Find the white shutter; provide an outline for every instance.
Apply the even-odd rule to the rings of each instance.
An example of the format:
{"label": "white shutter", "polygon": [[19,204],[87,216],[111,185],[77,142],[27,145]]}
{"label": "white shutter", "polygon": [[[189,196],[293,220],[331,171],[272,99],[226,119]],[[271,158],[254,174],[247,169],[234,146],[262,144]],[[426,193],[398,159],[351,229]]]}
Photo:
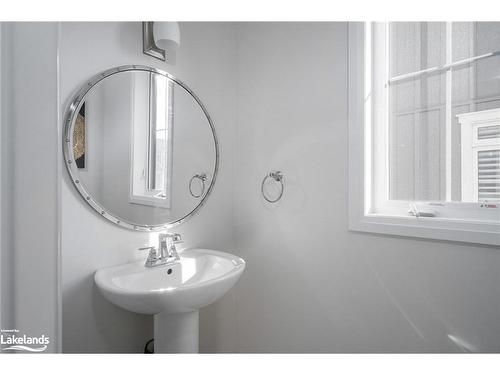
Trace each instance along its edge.
{"label": "white shutter", "polygon": [[[500,148],[495,149],[478,151],[477,161],[478,165],[478,202],[500,202]],[[500,135],[496,137],[500,140]],[[496,127],[500,129],[500,126]]]}
{"label": "white shutter", "polygon": [[500,139],[500,125],[493,125],[491,126],[483,126],[478,128],[478,132],[477,137],[478,140],[491,139],[496,139],[494,138]]}
{"label": "white shutter", "polygon": [[475,202],[500,202],[500,109],[495,109],[491,110],[481,111],[462,114],[457,116],[461,125],[462,174],[461,178],[462,182],[462,201]]}

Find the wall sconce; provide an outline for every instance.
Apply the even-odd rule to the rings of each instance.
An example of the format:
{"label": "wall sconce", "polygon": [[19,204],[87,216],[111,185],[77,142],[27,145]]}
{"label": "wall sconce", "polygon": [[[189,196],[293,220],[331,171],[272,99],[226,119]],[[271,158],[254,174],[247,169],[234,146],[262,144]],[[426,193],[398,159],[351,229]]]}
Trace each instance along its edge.
{"label": "wall sconce", "polygon": [[166,61],[167,57],[166,50],[169,48],[177,48],[180,44],[180,32],[178,22],[142,22],[143,32],[143,53],[164,61]]}

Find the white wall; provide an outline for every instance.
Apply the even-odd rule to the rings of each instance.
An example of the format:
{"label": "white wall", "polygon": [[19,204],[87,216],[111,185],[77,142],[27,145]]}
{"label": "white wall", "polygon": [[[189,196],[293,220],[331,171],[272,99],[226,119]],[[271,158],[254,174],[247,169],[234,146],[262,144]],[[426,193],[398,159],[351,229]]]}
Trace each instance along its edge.
{"label": "white wall", "polygon": [[[347,29],[346,23],[304,24],[299,23],[265,24],[246,23],[238,26],[238,127],[235,142],[234,228],[236,235],[235,253],[247,260],[247,268],[232,294],[206,310],[202,325],[204,351],[267,352],[411,352],[500,351],[500,251],[496,248],[355,233],[347,231],[348,162],[347,137]],[[282,201],[275,205],[265,204],[260,195],[260,182],[264,175],[274,169],[281,169],[285,176],[285,193]]]}
{"label": "white wall", "polygon": [[2,252],[1,256],[2,272],[2,301],[3,329],[19,329],[19,335],[35,336],[46,335],[51,340],[46,352],[57,352],[60,347],[58,324],[59,291],[57,281],[59,272],[58,263],[59,237],[59,202],[58,187],[60,179],[59,161],[60,157],[60,137],[57,126],[58,120],[57,55],[58,32],[57,23],[2,23],[2,157],[2,190]]}
{"label": "white wall", "polygon": [[[142,54],[142,32],[140,22],[128,23],[63,23],[61,30],[60,63],[61,87],[61,115],[65,110],[72,95],[86,79],[99,72],[114,66],[129,64],[144,64],[168,71],[189,85],[205,104],[215,124],[221,144],[221,159],[220,172],[212,195],[200,213],[187,223],[175,229],[183,236],[186,247],[200,246],[232,251],[232,239],[231,222],[232,204],[231,193],[233,128],[235,120],[235,40],[234,25],[227,23],[181,23],[181,47],[176,56],[175,65],[165,63]],[[145,258],[146,254],[139,253],[136,249],[149,242],[149,235],[123,229],[105,221],[90,209],[79,196],[64,170],[62,189],[62,238],[63,352],[141,352],[147,339],[152,337],[152,317],[130,313],[112,305],[101,296],[94,286],[93,275],[98,268]],[[151,243],[156,244],[157,239],[154,235]]]}

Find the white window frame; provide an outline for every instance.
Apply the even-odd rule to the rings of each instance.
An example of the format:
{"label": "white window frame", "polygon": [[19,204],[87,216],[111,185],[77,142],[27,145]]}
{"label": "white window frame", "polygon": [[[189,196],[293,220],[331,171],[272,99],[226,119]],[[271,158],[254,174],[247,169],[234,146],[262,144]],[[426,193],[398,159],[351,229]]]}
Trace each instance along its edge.
{"label": "white window frame", "polygon": [[[404,236],[494,245],[500,245],[500,210],[498,206],[478,203],[446,202],[415,202],[421,212],[432,211],[437,213],[435,217],[416,217],[408,214],[409,202],[379,199],[387,189],[388,160],[387,131],[373,130],[373,123],[377,121],[387,123],[385,118],[379,118],[388,111],[373,111],[372,108],[386,108],[387,99],[384,93],[372,91],[372,87],[381,87],[375,80],[385,80],[388,76],[373,77],[375,82],[372,82],[372,49],[371,32],[365,33],[371,23],[355,22],[349,24],[349,73],[348,77],[349,89],[349,107],[348,111],[349,125],[349,230]],[[375,53],[386,53],[383,48],[377,48]],[[377,113],[378,118],[372,118],[372,112]]]}

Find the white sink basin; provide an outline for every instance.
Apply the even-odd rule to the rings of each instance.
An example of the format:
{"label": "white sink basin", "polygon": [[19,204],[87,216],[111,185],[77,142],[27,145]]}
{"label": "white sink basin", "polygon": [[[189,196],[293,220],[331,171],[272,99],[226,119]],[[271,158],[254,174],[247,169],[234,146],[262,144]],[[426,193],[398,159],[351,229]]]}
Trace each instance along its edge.
{"label": "white sink basin", "polygon": [[127,310],[144,314],[157,314],[162,312],[175,313],[191,312],[214,302],[227,292],[238,280],[245,267],[244,259],[218,251],[203,249],[186,250],[180,254],[180,261],[173,264],[150,268],[146,268],[143,261],[101,269],[96,272],[95,281],[103,295],[111,302]]}
{"label": "white sink basin", "polygon": [[150,268],[146,268],[143,261],[101,269],[96,272],[95,281],[99,289],[107,300],[127,310],[138,313],[155,315],[155,352],[196,352],[198,345],[198,310],[214,302],[221,297],[237,282],[245,267],[244,260],[236,256],[219,251],[204,249],[189,249],[180,253],[180,259],[177,263]]}

